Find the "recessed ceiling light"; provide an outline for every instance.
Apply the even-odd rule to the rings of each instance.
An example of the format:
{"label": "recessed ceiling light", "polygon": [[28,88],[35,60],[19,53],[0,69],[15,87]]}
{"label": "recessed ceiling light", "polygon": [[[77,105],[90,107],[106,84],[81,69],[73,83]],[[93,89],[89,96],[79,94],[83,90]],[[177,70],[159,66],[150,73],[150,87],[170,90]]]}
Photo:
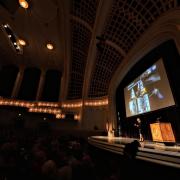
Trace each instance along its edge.
{"label": "recessed ceiling light", "polygon": [[29,6],[28,2],[25,0],[19,0],[19,3],[21,7],[27,9]]}
{"label": "recessed ceiling light", "polygon": [[52,44],[49,43],[45,46],[50,50],[52,50],[54,48]]}
{"label": "recessed ceiling light", "polygon": [[19,39],[18,41],[20,45],[25,46],[26,44],[26,43],[23,39]]}

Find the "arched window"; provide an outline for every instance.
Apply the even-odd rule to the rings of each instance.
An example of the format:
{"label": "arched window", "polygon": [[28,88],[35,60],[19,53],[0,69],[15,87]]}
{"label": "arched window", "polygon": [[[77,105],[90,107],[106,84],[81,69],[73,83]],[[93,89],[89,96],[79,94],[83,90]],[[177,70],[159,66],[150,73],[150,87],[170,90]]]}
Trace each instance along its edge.
{"label": "arched window", "polygon": [[0,70],[0,96],[5,97],[11,97],[11,92],[12,94],[14,84],[17,76],[18,71],[18,67],[17,67],[13,65],[9,65],[7,66],[3,66]]}
{"label": "arched window", "polygon": [[30,100],[34,100],[36,99],[36,95],[38,87],[40,76],[40,70],[36,68],[29,68],[25,69],[23,78],[19,92],[18,97],[19,99]]}
{"label": "arched window", "polygon": [[54,101],[54,102],[58,101],[60,88],[61,80],[61,73],[57,70],[48,70],[46,73],[44,86],[42,94],[41,100],[46,101]]}

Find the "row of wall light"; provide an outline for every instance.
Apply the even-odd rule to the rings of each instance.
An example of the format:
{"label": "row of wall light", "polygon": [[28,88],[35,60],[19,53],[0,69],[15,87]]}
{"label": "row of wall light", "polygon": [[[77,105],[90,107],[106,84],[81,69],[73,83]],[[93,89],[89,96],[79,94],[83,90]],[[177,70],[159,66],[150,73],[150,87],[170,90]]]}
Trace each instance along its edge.
{"label": "row of wall light", "polygon": [[[57,119],[65,119],[65,114],[63,113],[62,112],[60,108],[60,103],[48,102],[29,102],[20,100],[16,100],[0,98],[0,105],[8,106],[12,106],[23,107],[28,108],[28,112],[38,113],[42,113],[53,114],[55,115]],[[108,105],[108,99],[105,99],[101,100],[89,100],[84,102],[84,105],[87,106],[104,106]],[[81,102],[75,102],[73,103],[62,103],[62,108],[78,108],[83,106],[83,103]],[[74,120],[80,120],[81,118],[79,114],[74,114]]]}
{"label": "row of wall light", "polygon": [[[56,118],[59,119],[65,119],[65,114],[62,114],[62,111],[58,108],[54,108],[59,106],[58,105],[57,103],[49,103],[39,102],[36,104],[37,103],[32,103],[24,101],[16,100],[12,100],[6,99],[6,100],[1,98],[0,101],[0,105],[11,106],[15,106],[28,108],[28,112],[38,113],[42,113],[55,114]],[[80,115],[75,114],[74,117],[75,120],[80,120]],[[39,105],[40,107],[36,106]],[[45,106],[46,107],[43,107],[41,106]],[[51,107],[48,107],[46,106],[50,106]]]}
{"label": "row of wall light", "polygon": [[59,103],[43,102],[36,102],[38,103],[34,102],[31,102],[19,100],[5,99],[1,98],[0,101],[0,105],[16,106],[25,107],[29,108],[30,107],[60,107]]}
{"label": "row of wall light", "polygon": [[[47,103],[37,102],[39,103],[34,102],[30,102],[19,100],[15,100],[5,99],[1,98],[0,101],[0,105],[3,106],[14,106],[28,108],[28,111],[31,112],[43,113],[56,114],[61,113],[61,111],[58,107],[58,103]],[[43,107],[44,106],[46,107]]]}
{"label": "row of wall light", "polygon": [[59,119],[65,119],[65,114],[58,113],[57,115],[56,113],[56,118]]}
{"label": "row of wall light", "polygon": [[[108,105],[108,99],[106,98],[107,99],[95,100],[85,100],[84,103],[85,106],[104,106]],[[62,108],[78,108],[83,106],[83,102],[78,102],[74,103],[62,103]]]}
{"label": "row of wall light", "polygon": [[34,104],[34,103],[29,102],[25,101],[16,100],[4,99],[0,99],[0,105],[4,106],[2,105],[13,106],[24,107],[29,108],[35,105]]}
{"label": "row of wall light", "polygon": [[62,108],[78,108],[83,106],[83,103],[82,102],[78,102],[76,103],[62,103]]}
{"label": "row of wall light", "polygon": [[[82,102],[74,103],[62,103],[62,106],[60,106],[60,103],[44,102],[31,102],[19,100],[6,99],[2,98],[0,100],[0,105],[18,106],[23,107],[33,107],[31,106],[36,107],[54,107],[71,108],[76,108],[84,106]],[[84,102],[84,105],[87,106],[104,106],[108,105],[108,99],[103,99],[105,100],[88,100]]]}
{"label": "row of wall light", "polygon": [[[59,119],[65,119],[66,115],[64,114],[63,114],[59,113],[61,114],[56,114],[56,118]],[[80,120],[80,115],[76,114],[74,114],[74,120]]]}
{"label": "row of wall light", "polygon": [[29,112],[42,113],[57,114],[61,113],[61,110],[56,108],[45,108],[39,107],[41,108],[37,107],[33,107],[28,109]]}
{"label": "row of wall light", "polygon": [[44,102],[37,102],[37,106],[41,106],[50,107],[59,107],[61,105],[58,103]]}
{"label": "row of wall light", "polygon": [[95,100],[91,101],[93,100],[85,101],[85,104],[84,102],[85,106],[104,106],[108,105],[108,99],[103,99],[105,100]]}

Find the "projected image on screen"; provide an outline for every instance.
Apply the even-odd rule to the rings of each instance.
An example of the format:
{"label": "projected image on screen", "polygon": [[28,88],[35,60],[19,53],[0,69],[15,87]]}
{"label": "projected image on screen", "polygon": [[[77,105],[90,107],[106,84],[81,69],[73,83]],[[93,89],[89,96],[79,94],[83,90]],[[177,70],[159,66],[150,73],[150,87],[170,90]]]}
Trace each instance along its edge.
{"label": "projected image on screen", "polygon": [[160,59],[137,78],[126,87],[125,86],[124,91],[126,110],[126,116],[128,117],[148,112],[175,105],[174,99],[171,91],[169,83],[163,63],[162,59]]}

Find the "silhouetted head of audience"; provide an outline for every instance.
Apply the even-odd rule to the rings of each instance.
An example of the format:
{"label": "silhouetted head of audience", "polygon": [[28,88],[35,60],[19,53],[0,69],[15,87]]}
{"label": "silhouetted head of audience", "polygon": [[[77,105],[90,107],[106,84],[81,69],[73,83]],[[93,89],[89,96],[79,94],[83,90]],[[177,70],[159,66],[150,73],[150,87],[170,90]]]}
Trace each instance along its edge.
{"label": "silhouetted head of audience", "polygon": [[134,141],[125,145],[124,152],[124,156],[129,159],[134,159],[137,153],[138,149],[139,146],[140,148],[140,143],[136,140],[134,140]]}

